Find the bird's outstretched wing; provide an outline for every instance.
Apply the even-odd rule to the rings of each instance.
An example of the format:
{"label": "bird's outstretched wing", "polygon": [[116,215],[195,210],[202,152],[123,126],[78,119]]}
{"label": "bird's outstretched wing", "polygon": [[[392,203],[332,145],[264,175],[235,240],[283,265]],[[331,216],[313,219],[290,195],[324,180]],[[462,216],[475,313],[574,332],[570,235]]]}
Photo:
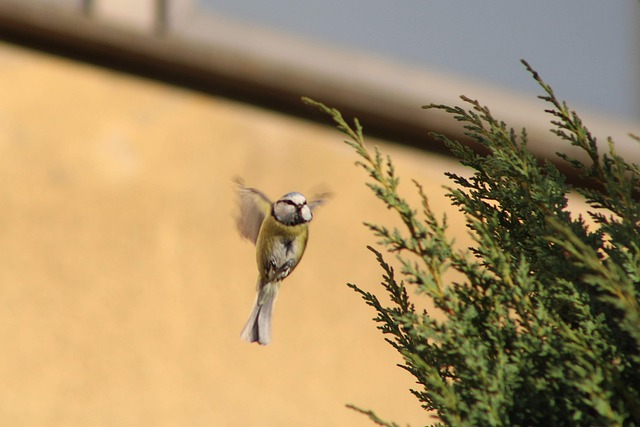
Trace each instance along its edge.
{"label": "bird's outstretched wing", "polygon": [[325,204],[330,198],[331,198],[332,194],[328,192],[324,192],[326,193],[316,194],[314,195],[312,200],[308,202],[308,205],[313,212],[317,207],[318,207]]}
{"label": "bird's outstretched wing", "polygon": [[240,210],[238,217],[236,219],[236,224],[241,236],[251,241],[255,244],[257,240],[261,225],[265,217],[270,214],[272,203],[262,192],[253,188],[245,187],[244,182],[241,178],[235,178],[236,190],[238,197],[238,203]]}

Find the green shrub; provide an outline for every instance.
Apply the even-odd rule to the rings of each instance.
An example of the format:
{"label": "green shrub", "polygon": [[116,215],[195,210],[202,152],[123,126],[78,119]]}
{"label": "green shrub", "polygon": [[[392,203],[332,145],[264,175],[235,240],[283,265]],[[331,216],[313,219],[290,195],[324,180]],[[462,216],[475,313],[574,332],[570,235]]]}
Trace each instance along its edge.
{"label": "green shrub", "polygon": [[[580,172],[588,186],[570,186],[552,163],[539,161],[527,149],[527,132],[517,132],[492,116],[488,108],[463,96],[467,108],[428,104],[425,108],[443,110],[463,124],[467,135],[486,149],[486,156],[442,135],[435,135],[474,174],[469,178],[447,173],[455,185],[447,189],[451,202],[463,212],[475,243],[466,250],[458,250],[447,236],[446,218],[438,219],[418,182],[414,182],[423,204],[416,210],[398,193],[399,181],[391,158],[367,149],[358,120],[351,127],[338,112],[312,100],[303,99],[328,114],[347,137],[346,143],[354,148],[371,180],[367,185],[386,206],[398,213],[404,229],[390,229],[382,225],[366,224],[401,265],[401,280],[379,252],[371,248],[384,272],[382,285],[392,304],[383,305],[377,296],[349,283],[376,312],[375,321],[389,343],[403,356],[403,367],[414,376],[419,386],[412,390],[424,409],[438,418],[438,425],[465,426],[560,426],[564,425],[617,426],[640,425],[640,185],[640,169],[617,155],[612,140],[605,155],[575,112],[557,100],[551,88],[523,61],[543,90],[541,98],[550,105],[552,132],[587,155],[586,161],[559,155]],[[594,211],[588,213],[598,226],[589,228],[582,217],[571,214],[566,205],[569,192],[581,193]],[[411,300],[427,295],[439,313],[416,309]],[[379,425],[396,426],[377,417],[373,412],[359,409]],[[465,279],[454,283],[445,280],[451,270],[461,273]],[[417,296],[409,295],[408,288],[418,289]]]}

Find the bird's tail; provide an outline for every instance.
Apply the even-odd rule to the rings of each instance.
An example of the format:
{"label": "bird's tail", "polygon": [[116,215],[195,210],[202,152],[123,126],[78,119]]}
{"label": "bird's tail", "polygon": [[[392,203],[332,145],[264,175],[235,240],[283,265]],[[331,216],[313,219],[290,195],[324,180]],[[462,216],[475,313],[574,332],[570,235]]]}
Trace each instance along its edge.
{"label": "bird's tail", "polygon": [[248,320],[242,331],[241,336],[242,339],[249,342],[257,342],[262,345],[270,344],[271,338],[271,321],[273,309],[281,282],[269,283],[263,283],[259,280],[259,288],[257,297]]}

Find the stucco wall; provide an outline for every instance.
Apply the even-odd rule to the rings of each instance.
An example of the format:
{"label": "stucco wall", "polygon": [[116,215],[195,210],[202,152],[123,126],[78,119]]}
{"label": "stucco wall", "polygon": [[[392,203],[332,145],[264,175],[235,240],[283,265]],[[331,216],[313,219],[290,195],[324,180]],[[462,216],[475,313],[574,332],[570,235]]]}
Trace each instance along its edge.
{"label": "stucco wall", "polygon": [[[381,417],[415,425],[425,424],[424,413],[407,389],[414,384],[408,374],[395,366],[400,360],[370,321],[373,313],[344,283],[353,282],[375,291],[381,272],[365,246],[375,242],[361,221],[394,221],[364,186],[364,173],[353,165],[356,158],[336,131],[226,99],[204,95],[6,44],[0,44],[0,367],[0,426],[371,426],[369,419],[343,407],[347,402],[376,410]],[[311,226],[310,245],[301,265],[284,284],[275,312],[273,343],[266,348],[241,342],[238,336],[253,303],[256,273],[253,246],[238,237],[233,224],[234,203],[231,179],[238,174],[274,198],[290,191],[332,191],[335,198],[318,212]],[[444,171],[458,169],[450,160],[372,140],[393,155],[407,195],[413,197],[410,177],[422,181],[435,209],[448,213],[459,240],[464,240],[464,227],[443,197]]]}

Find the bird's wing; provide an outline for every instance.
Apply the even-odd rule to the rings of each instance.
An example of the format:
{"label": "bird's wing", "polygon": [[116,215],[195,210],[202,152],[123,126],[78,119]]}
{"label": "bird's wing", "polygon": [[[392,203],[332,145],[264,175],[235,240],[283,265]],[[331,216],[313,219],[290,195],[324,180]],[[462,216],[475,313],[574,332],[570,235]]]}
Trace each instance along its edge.
{"label": "bird's wing", "polygon": [[312,211],[316,208],[324,204],[331,198],[332,194],[328,192],[323,193],[314,195],[313,200],[309,201],[308,205]]}
{"label": "bird's wing", "polygon": [[257,240],[261,225],[265,217],[270,214],[272,203],[263,193],[253,188],[248,188],[244,186],[244,181],[237,177],[235,180],[236,187],[236,191],[238,195],[238,203],[240,210],[239,214],[236,220],[236,224],[241,236],[251,241],[255,244]]}

